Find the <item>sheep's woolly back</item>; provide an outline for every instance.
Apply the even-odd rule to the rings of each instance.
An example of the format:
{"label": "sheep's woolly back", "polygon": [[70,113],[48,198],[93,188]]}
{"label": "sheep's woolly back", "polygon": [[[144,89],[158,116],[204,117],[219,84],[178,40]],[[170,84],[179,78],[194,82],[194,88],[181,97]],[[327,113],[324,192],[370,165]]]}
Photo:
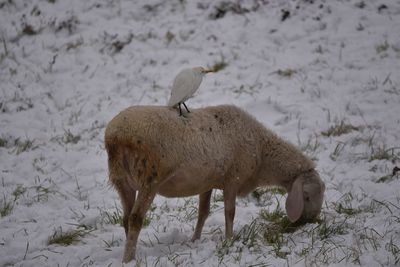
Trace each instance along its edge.
{"label": "sheep's woolly back", "polygon": [[[191,168],[195,170],[201,175],[225,179],[236,179],[242,188],[240,195],[247,193],[259,185],[283,185],[290,182],[297,174],[314,168],[313,162],[306,157],[294,146],[284,141],[268,130],[247,113],[234,106],[223,105],[192,110],[186,118],[179,115],[176,109],[162,106],[136,106],[128,108],[117,115],[107,126],[105,134],[106,146],[109,156],[109,162],[118,161],[116,157],[125,153],[123,147],[129,152],[136,151],[131,157],[142,156],[141,160],[147,163],[151,162],[151,166],[144,164],[148,168],[145,175],[155,171],[158,176],[167,176],[180,168]],[[110,173],[114,167],[116,172],[122,172],[116,166],[110,166]],[[127,158],[122,157],[119,162],[126,162]],[[222,182],[215,187],[224,187]],[[126,170],[131,171],[128,166],[124,166]],[[133,159],[137,162],[141,162],[140,159]]]}

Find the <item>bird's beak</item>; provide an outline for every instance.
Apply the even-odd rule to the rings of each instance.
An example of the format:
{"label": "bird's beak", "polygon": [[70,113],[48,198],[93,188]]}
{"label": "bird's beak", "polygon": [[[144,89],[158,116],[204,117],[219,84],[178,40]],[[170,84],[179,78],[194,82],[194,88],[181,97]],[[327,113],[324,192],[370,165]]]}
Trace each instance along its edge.
{"label": "bird's beak", "polygon": [[203,73],[210,73],[215,72],[211,69],[205,69],[204,68]]}

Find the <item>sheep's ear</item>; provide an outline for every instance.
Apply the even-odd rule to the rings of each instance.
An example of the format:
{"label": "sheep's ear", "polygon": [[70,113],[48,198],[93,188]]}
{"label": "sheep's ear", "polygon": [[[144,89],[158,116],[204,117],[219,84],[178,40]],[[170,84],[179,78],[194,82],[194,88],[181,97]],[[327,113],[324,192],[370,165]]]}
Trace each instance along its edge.
{"label": "sheep's ear", "polygon": [[300,218],[304,208],[303,191],[303,179],[299,178],[297,178],[294,182],[286,200],[286,210],[288,217],[291,222],[295,222],[296,221]]}

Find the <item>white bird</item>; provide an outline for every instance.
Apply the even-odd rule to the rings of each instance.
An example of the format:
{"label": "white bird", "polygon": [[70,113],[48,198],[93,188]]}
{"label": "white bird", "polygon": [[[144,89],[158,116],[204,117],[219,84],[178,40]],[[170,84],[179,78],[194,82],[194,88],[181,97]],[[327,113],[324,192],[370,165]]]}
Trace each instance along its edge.
{"label": "white bird", "polygon": [[184,102],[193,96],[193,95],[198,89],[202,81],[203,77],[206,73],[212,72],[212,70],[206,69],[202,67],[197,67],[193,68],[185,69],[178,73],[174,80],[169,101],[167,106],[174,107],[179,106],[180,117],[182,114],[181,105],[182,103],[189,114],[190,112]]}

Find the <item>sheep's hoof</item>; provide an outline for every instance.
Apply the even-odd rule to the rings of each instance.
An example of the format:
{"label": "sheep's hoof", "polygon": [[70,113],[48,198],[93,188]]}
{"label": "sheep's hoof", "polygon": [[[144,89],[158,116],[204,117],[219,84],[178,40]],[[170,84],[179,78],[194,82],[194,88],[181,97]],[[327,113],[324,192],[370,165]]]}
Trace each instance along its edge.
{"label": "sheep's hoof", "polygon": [[135,259],[135,251],[136,249],[131,247],[130,244],[132,242],[127,241],[125,248],[123,259],[123,263],[127,263]]}
{"label": "sheep's hoof", "polygon": [[196,235],[193,235],[192,239],[191,237],[191,242],[194,242],[200,239],[200,236]]}
{"label": "sheep's hoof", "polygon": [[[124,254],[123,261],[121,262],[126,263],[128,263],[133,260],[135,259],[134,255],[128,255]],[[131,254],[130,252],[129,254]]]}

